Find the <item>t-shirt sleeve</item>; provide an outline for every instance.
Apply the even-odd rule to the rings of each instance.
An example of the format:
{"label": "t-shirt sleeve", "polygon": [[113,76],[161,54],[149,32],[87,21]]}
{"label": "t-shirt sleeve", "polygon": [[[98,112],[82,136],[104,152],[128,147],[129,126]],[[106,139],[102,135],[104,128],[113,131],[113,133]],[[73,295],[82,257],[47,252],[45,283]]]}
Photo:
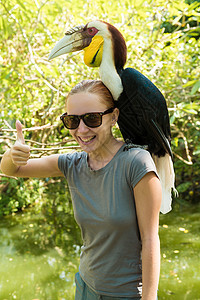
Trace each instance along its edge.
{"label": "t-shirt sleeve", "polygon": [[58,166],[61,171],[64,175],[66,178],[67,176],[67,172],[70,159],[70,158],[68,154],[61,154],[58,159]]}
{"label": "t-shirt sleeve", "polygon": [[83,156],[81,152],[71,152],[73,153],[68,153],[59,155],[58,162],[58,166],[59,168],[66,178],[67,180],[69,175],[70,177],[74,169],[74,166],[77,167]]}
{"label": "t-shirt sleeve", "polygon": [[140,150],[135,156],[133,160],[132,161],[130,171],[131,186],[134,188],[139,181],[148,173],[152,171],[156,174],[157,178],[158,176],[157,171],[153,160],[149,152],[145,150]]}

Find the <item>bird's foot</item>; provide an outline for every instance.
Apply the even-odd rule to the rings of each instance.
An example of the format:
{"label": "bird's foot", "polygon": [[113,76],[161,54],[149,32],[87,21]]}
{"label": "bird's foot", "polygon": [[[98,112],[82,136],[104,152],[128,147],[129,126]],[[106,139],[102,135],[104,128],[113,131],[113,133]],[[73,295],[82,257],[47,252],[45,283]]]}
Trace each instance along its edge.
{"label": "bird's foot", "polygon": [[148,145],[140,145],[132,143],[132,141],[128,139],[125,141],[126,145],[123,150],[123,151],[127,151],[132,148],[140,148],[146,150],[148,150]]}

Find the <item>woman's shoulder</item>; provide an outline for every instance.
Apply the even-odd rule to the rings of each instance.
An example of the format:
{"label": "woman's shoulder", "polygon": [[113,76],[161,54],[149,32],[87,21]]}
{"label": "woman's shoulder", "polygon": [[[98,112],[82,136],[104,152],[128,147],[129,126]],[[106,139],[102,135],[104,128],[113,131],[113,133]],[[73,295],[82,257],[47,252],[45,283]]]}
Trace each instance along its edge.
{"label": "woman's shoulder", "polygon": [[123,152],[122,150],[122,155],[120,160],[121,162],[121,167],[125,170],[125,174],[127,174],[127,177],[130,182],[131,186],[134,187],[145,174],[152,171],[156,173],[157,174],[156,168],[150,152],[142,148],[138,147],[129,147],[126,151],[126,147]]}
{"label": "woman's shoulder", "polygon": [[86,156],[86,153],[82,151],[74,151],[76,152],[63,153],[58,156],[60,157],[58,158],[72,161],[76,161],[81,159]]}
{"label": "woman's shoulder", "polygon": [[119,156],[118,163],[118,167],[120,163],[120,167],[123,168],[131,170],[135,170],[137,169],[138,171],[143,169],[147,169],[149,168],[153,170],[156,170],[155,164],[151,155],[150,152],[142,148],[138,147],[130,147],[127,150],[126,145],[122,150]]}
{"label": "woman's shoulder", "polygon": [[150,152],[146,150],[141,147],[134,146],[130,147],[129,145],[125,145],[123,148],[123,150],[121,152],[121,159],[123,156],[123,160],[129,161],[136,160],[145,160],[152,159]]}
{"label": "woman's shoulder", "polygon": [[59,165],[69,166],[68,167],[73,165],[77,165],[81,162],[82,162],[86,155],[86,153],[82,151],[83,152],[75,151],[77,152],[64,153],[59,155],[58,162]]}

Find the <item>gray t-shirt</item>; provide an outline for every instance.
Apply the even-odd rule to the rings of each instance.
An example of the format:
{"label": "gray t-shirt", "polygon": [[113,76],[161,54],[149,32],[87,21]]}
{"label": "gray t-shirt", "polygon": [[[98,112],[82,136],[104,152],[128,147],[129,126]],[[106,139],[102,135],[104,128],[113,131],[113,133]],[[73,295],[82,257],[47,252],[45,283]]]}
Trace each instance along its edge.
{"label": "gray t-shirt", "polygon": [[88,286],[101,295],[124,297],[140,297],[142,284],[141,251],[141,243],[139,230],[137,221],[133,189],[146,173],[153,171],[156,173],[156,168],[150,154],[146,151],[139,148],[132,148],[124,152],[124,144],[109,163],[104,167],[96,171],[90,169],[87,162],[87,153],[83,152],[78,152],[70,154],[63,154],[59,156],[58,165],[60,169],[64,174],[68,182],[72,200],[75,218],[81,230],[83,242],[79,271],[82,278]]}

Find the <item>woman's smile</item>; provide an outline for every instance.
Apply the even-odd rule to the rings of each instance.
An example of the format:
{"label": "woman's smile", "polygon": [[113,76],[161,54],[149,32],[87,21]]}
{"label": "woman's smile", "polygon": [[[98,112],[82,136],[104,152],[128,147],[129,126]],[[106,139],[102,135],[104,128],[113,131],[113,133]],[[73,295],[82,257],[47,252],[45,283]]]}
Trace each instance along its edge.
{"label": "woman's smile", "polygon": [[82,136],[78,136],[78,138],[80,142],[81,143],[85,145],[91,144],[94,140],[96,137],[96,135],[92,135],[94,136],[88,136],[86,137]]}

